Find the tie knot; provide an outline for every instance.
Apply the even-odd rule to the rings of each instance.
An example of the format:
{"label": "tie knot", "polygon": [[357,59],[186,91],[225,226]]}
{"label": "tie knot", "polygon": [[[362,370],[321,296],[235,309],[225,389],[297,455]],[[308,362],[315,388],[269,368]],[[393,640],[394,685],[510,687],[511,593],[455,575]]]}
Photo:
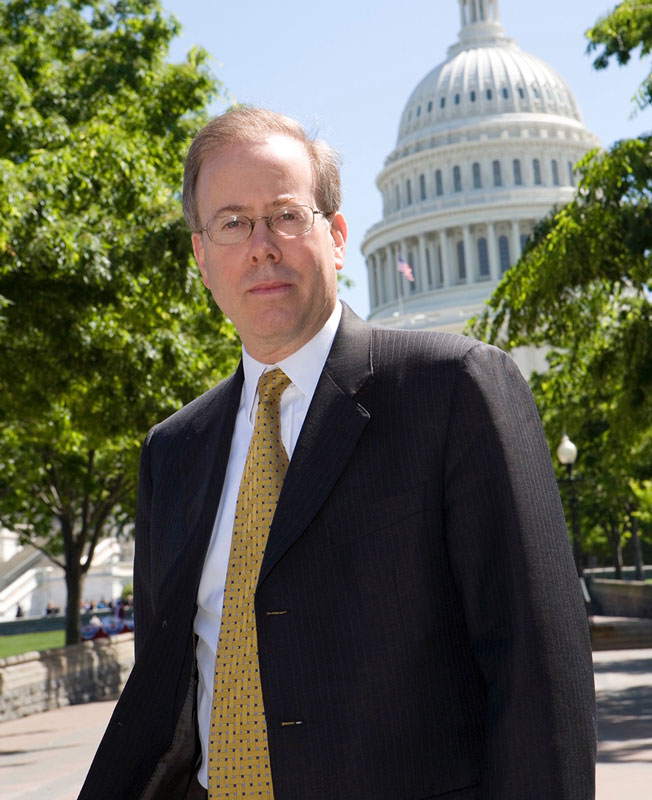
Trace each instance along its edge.
{"label": "tie knot", "polygon": [[261,376],[258,383],[259,403],[277,403],[280,397],[291,381],[290,379],[281,369],[277,368],[270,371],[264,372]]}

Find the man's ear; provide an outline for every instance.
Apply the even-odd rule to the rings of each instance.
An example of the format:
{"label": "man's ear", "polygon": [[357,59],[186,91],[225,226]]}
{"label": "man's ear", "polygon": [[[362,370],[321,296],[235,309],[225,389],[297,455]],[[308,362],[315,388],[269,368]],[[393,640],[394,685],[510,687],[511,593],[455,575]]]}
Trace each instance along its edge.
{"label": "man's ear", "polygon": [[204,285],[210,289],[210,285],[209,281],[208,272],[206,267],[205,254],[201,232],[195,232],[191,235],[194,255],[200,271]]}
{"label": "man's ear", "polygon": [[336,269],[341,270],[344,265],[348,228],[346,221],[342,214],[338,212],[334,216],[332,220],[330,229],[333,242]]}

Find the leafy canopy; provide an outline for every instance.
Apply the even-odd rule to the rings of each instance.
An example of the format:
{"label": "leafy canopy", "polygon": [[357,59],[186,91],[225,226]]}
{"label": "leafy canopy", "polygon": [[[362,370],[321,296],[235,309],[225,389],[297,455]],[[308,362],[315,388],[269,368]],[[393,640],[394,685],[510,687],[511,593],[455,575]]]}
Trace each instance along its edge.
{"label": "leafy canopy", "polygon": [[96,541],[118,521],[132,519],[140,442],[149,427],[197,395],[233,366],[238,339],[199,282],[180,205],[183,161],[190,137],[204,121],[206,104],[221,89],[206,67],[206,53],[193,49],[183,64],[167,64],[168,46],[180,27],[152,0],[9,0],[0,5],[0,364],[0,521],[19,529],[74,573],[88,567]]}

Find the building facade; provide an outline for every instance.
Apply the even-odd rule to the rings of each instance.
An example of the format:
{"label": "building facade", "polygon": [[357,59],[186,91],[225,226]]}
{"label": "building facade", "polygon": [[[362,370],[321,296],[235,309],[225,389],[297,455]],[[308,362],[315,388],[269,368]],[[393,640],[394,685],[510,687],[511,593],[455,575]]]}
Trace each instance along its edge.
{"label": "building facade", "polygon": [[[449,48],[446,60],[424,77],[412,93],[401,116],[396,148],[390,153],[376,182],[383,199],[383,218],[367,231],[362,246],[367,268],[370,299],[370,320],[383,326],[461,331],[469,318],[480,311],[506,270],[518,259],[535,224],[554,207],[569,203],[575,192],[574,164],[590,150],[599,146],[599,141],[584,125],[576,101],[563,79],[545,62],[523,51],[507,36],[499,18],[498,0],[459,0],[461,27],[458,41]],[[413,281],[397,270],[399,259],[411,266]]]}

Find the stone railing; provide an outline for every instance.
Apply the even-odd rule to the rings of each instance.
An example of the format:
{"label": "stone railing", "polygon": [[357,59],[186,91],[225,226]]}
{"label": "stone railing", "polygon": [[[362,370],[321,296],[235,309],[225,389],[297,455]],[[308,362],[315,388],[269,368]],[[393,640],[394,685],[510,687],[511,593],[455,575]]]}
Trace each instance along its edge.
{"label": "stone railing", "polygon": [[114,637],[98,639],[67,647],[39,652],[32,652],[0,659],[0,722],[63,706],[117,697],[124,685],[133,666],[133,633],[125,633]]}
{"label": "stone railing", "polygon": [[626,580],[619,580],[591,577],[588,582],[593,612],[599,615],[644,618],[652,618],[652,584],[644,581]]}

